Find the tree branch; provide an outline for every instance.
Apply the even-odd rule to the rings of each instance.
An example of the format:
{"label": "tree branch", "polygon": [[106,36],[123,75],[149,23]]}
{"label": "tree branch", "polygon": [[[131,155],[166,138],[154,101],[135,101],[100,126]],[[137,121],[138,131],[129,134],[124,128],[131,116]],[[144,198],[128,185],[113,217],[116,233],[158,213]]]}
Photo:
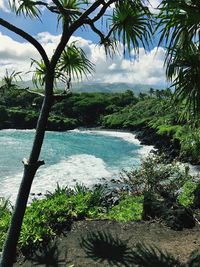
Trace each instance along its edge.
{"label": "tree branch", "polygon": [[66,22],[64,22],[63,30],[62,35],[60,41],[60,42],[57,47],[53,55],[50,63],[52,68],[55,69],[57,63],[64,49],[72,34],[72,33],[73,32],[69,31],[68,23]]}
{"label": "tree branch", "polygon": [[117,0],[109,0],[106,4],[104,1],[103,6],[99,12],[92,20],[94,22],[98,20],[102,17],[109,6]]}
{"label": "tree branch", "polygon": [[0,19],[0,25],[1,25],[11,31],[15,33],[23,38],[33,45],[37,50],[41,56],[44,62],[47,67],[49,66],[49,60],[46,53],[44,49],[38,41],[30,35],[24,31],[10,23],[1,18]]}
{"label": "tree branch", "polygon": [[74,30],[75,31],[84,24],[85,19],[89,17],[90,14],[98,8],[101,4],[105,3],[104,0],[98,0],[94,2],[80,17],[72,24],[70,28],[73,34]]}
{"label": "tree branch", "polygon": [[[109,0],[106,4],[105,0],[97,0],[73,23],[70,28],[71,28],[72,32],[76,31],[76,30],[84,24],[84,22],[87,22],[88,25],[87,19],[89,19],[93,21],[91,22],[95,22],[101,18],[104,14],[106,10],[112,3],[116,2],[116,0]],[[89,17],[93,11],[94,12],[100,5],[104,5],[103,6],[97,15],[92,19],[89,18]]]}
{"label": "tree branch", "polygon": [[80,10],[72,9],[67,9],[63,7],[61,3],[57,0],[52,0],[56,6],[60,14],[62,14],[64,16],[69,16],[71,14],[75,14],[80,15],[83,13],[79,11]]}
{"label": "tree branch", "polygon": [[105,35],[97,28],[95,26],[92,19],[87,18],[84,22],[84,24],[88,24],[91,28],[93,31],[94,32],[100,37],[102,43],[105,38]]}
{"label": "tree branch", "polygon": [[111,28],[107,34],[107,35],[104,34],[97,28],[96,27],[94,24],[92,19],[87,18],[84,23],[89,25],[93,31],[94,32],[99,36],[101,40],[101,44],[105,44],[104,43],[107,39],[108,41],[115,27],[115,25]]}

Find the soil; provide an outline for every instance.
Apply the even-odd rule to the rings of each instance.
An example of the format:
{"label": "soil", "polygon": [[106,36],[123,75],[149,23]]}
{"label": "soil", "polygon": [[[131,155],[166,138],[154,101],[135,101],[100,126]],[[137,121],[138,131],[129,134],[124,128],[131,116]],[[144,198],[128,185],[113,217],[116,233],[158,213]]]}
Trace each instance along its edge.
{"label": "soil", "polygon": [[32,257],[26,258],[20,257],[13,267],[29,267],[33,266],[48,267],[90,267],[94,266],[98,267],[115,266],[135,266],[128,261],[128,257],[139,241],[147,245],[154,246],[175,256],[182,262],[186,262],[190,254],[195,250],[200,250],[200,225],[196,225],[193,229],[185,229],[182,231],[173,231],[161,223],[148,221],[142,222],[132,222],[122,223],[106,220],[90,221],[86,220],[82,221],[73,222],[71,230],[65,232],[46,247],[42,253],[38,251]]}

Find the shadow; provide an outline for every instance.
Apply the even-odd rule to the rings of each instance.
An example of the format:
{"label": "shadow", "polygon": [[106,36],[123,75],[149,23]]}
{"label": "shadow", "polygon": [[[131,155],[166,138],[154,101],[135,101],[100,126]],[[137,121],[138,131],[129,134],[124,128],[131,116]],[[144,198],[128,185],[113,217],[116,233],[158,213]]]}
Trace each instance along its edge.
{"label": "shadow", "polygon": [[192,252],[189,258],[187,263],[188,263],[187,267],[199,267],[200,265],[200,252],[197,250],[196,250]]}
{"label": "shadow", "polygon": [[148,246],[142,243],[138,243],[132,253],[132,266],[149,267],[186,267],[187,265],[182,264],[179,260],[172,255],[168,253],[161,250],[154,246]]}
{"label": "shadow", "polygon": [[33,264],[33,266],[36,266],[42,264],[46,267],[57,267],[61,266],[58,264],[62,263],[59,259],[59,252],[57,247],[57,243],[56,242],[53,244],[48,244],[42,249],[35,251],[32,257],[29,257],[29,260],[31,260]]}
{"label": "shadow", "polygon": [[141,243],[136,244],[133,249],[129,248],[127,244],[127,240],[123,241],[116,237],[113,237],[110,233],[97,231],[98,232],[91,232],[81,237],[80,241],[80,245],[86,253],[88,258],[90,258],[96,262],[104,264],[107,263],[112,266],[124,266],[129,267],[133,266],[144,267],[200,267],[200,254],[197,252],[193,253],[189,258],[187,263],[181,262],[177,257],[154,246],[152,246]]}
{"label": "shadow", "polygon": [[82,236],[80,241],[80,245],[84,250],[88,257],[92,259],[97,262],[101,263],[106,262],[114,266],[133,266],[131,265],[130,265],[132,261],[132,250],[127,246],[127,242],[121,240],[116,237],[115,238],[109,233],[97,231],[98,232],[92,232],[88,233],[85,237]]}

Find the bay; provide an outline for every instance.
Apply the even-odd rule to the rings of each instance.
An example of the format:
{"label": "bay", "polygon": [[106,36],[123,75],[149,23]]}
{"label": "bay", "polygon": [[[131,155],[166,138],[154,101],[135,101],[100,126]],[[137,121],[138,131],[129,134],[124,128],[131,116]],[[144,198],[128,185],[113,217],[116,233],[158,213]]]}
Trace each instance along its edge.
{"label": "bay", "polygon": [[[109,131],[85,130],[74,130],[65,132],[47,132],[42,150],[40,159],[44,160],[46,164],[39,169],[34,180],[31,192],[36,194],[54,190],[58,182],[60,186],[73,186],[77,183],[81,183],[90,186],[103,181],[102,178],[108,181],[119,178],[119,172],[123,169],[128,169],[139,164],[141,157],[145,156],[153,148],[150,146],[142,146],[132,133]],[[10,129],[0,131],[0,196],[10,197],[12,201],[16,198],[16,194],[21,180],[23,170],[22,159],[28,157],[34,137],[34,130],[18,130]]]}

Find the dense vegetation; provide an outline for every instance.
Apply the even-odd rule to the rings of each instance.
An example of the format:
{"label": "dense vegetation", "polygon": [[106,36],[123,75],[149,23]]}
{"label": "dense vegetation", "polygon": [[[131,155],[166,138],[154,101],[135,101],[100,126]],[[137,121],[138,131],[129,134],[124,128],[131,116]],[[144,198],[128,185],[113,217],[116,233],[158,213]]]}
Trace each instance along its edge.
{"label": "dense vegetation", "polygon": [[[136,97],[130,89],[123,93],[74,93],[70,96],[62,97],[62,101],[55,99],[49,119],[47,129],[50,130],[66,130],[73,129],[77,127],[100,127],[112,129],[141,130],[147,134],[139,135],[147,144],[153,144],[160,148],[169,148],[168,153],[185,161],[188,161],[199,164],[200,160],[199,150],[200,142],[200,132],[197,119],[193,120],[181,119],[183,108],[176,108],[172,100],[172,94],[169,89],[163,90],[155,90],[151,88],[147,94],[141,93]],[[23,89],[14,89],[0,94],[0,128],[35,128],[38,115],[42,100],[42,96],[35,94]]]}

